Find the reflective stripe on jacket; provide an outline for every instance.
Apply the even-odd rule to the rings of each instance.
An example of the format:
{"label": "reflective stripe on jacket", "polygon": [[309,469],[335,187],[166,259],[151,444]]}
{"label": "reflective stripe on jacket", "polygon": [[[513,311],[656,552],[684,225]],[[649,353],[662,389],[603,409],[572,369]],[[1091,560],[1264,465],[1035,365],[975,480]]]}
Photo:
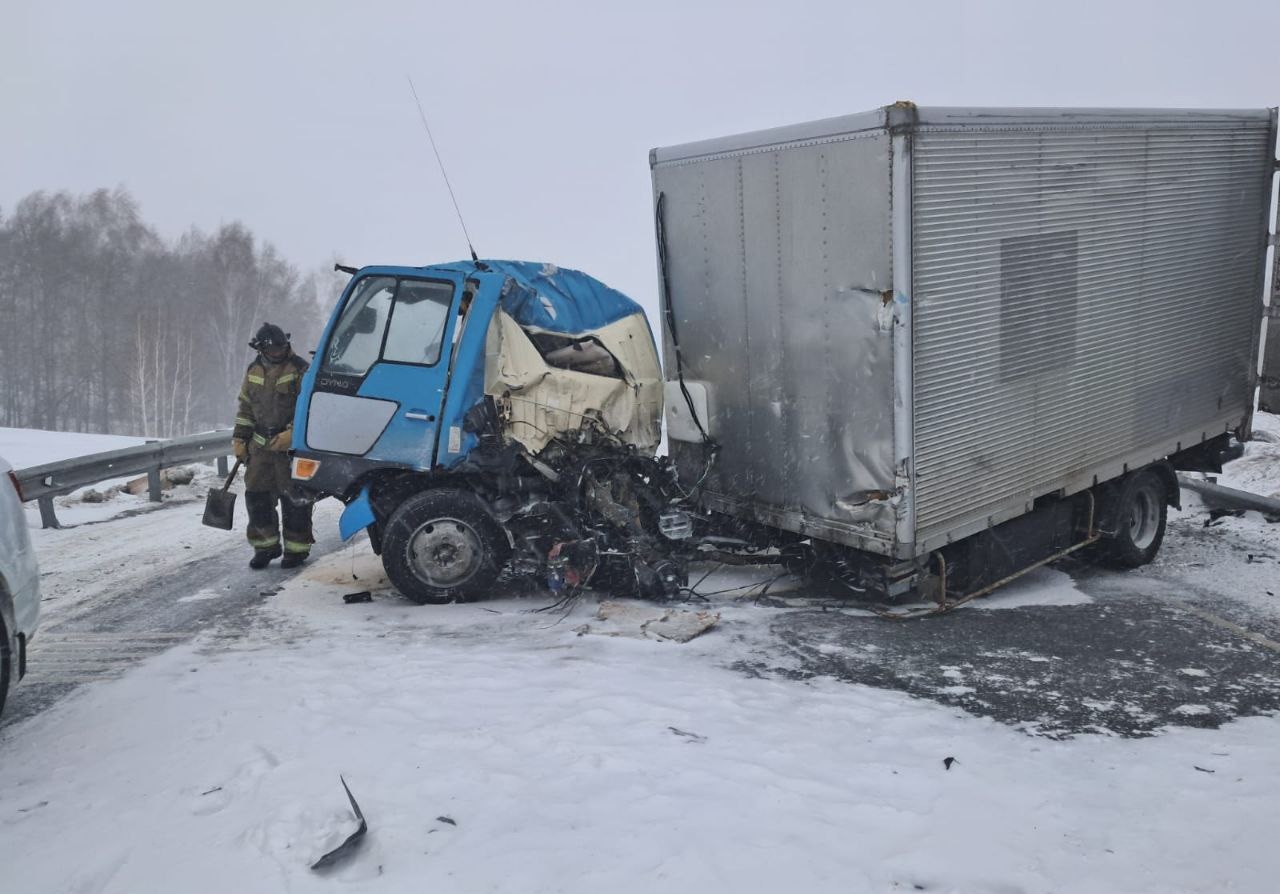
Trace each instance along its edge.
{"label": "reflective stripe on jacket", "polygon": [[245,441],[259,449],[263,448],[271,438],[291,425],[303,375],[308,366],[306,361],[291,352],[288,357],[278,363],[271,363],[260,355],[249,365],[242,384],[232,438]]}

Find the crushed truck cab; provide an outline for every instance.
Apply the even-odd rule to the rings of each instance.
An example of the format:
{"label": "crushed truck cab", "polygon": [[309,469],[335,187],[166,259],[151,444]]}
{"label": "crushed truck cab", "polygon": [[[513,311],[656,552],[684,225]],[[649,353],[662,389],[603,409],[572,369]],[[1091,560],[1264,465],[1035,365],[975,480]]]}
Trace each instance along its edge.
{"label": "crushed truck cab", "polygon": [[479,261],[420,267],[367,267],[355,272],[322,337],[318,353],[304,380],[294,422],[293,478],[315,496],[335,496],[347,505],[340,526],[345,539],[366,528],[396,588],[420,602],[438,602],[479,593],[505,568],[523,565],[540,573],[553,588],[579,585],[613,565],[646,593],[673,591],[683,574],[669,557],[671,542],[689,527],[674,507],[682,497],[672,468],[652,456],[661,436],[663,380],[653,336],[640,305],[584,273],[531,262]]}

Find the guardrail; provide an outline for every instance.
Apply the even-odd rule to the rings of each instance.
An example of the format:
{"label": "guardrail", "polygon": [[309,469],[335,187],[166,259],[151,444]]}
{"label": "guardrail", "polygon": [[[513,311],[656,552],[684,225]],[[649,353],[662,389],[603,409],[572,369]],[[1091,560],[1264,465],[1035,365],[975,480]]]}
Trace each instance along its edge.
{"label": "guardrail", "polygon": [[1280,499],[1272,498],[1219,485],[1215,483],[1193,478],[1179,473],[1178,477],[1181,488],[1198,493],[1210,508],[1232,510],[1251,510],[1259,512],[1270,518],[1280,518]]}
{"label": "guardrail", "polygon": [[148,494],[151,502],[161,501],[161,470],[190,462],[215,460],[220,475],[227,475],[227,457],[231,452],[231,430],[221,430],[135,446],[41,465],[15,471],[23,501],[38,501],[43,528],[60,528],[52,499],[105,480],[144,473],[148,475]]}

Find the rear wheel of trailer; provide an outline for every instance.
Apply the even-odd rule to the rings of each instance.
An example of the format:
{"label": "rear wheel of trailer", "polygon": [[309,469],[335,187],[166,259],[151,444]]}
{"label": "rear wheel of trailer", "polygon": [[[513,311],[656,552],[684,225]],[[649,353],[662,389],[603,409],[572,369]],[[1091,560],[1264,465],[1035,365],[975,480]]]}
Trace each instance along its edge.
{"label": "rear wheel of trailer", "polygon": [[1161,546],[1165,535],[1170,496],[1165,478],[1154,469],[1145,469],[1121,479],[1110,500],[1106,515],[1109,521],[1102,532],[1101,550],[1097,556],[1102,563],[1115,568],[1135,568],[1153,561]]}

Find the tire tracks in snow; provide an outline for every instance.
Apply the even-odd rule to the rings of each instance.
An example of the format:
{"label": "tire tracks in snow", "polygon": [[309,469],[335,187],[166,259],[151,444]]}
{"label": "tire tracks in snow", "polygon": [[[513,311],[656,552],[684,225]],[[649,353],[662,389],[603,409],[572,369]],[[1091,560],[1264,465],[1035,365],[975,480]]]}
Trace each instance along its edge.
{"label": "tire tracks in snow", "polygon": [[[252,571],[246,566],[250,553],[241,536],[230,536],[201,527],[199,502],[185,501],[168,504],[146,513],[55,532],[37,539],[45,600],[44,615],[29,652],[27,676],[12,688],[0,726],[0,736],[81,688],[119,677],[142,660],[200,636],[216,652],[242,637],[257,621],[255,609],[299,571],[282,571],[276,562],[266,571]],[[341,546],[332,517],[337,507],[317,506],[315,558]]]}

